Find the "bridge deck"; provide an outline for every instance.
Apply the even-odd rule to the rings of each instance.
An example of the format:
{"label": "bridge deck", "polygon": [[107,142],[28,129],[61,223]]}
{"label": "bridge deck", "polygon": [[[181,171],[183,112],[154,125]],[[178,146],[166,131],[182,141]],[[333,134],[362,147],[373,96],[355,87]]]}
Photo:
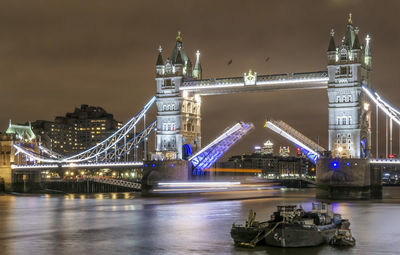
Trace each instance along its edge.
{"label": "bridge deck", "polygon": [[220,78],[207,79],[201,80],[185,81],[180,88],[180,90],[185,91],[194,92],[201,95],[213,95],[246,92],[280,90],[301,89],[320,89],[327,88],[328,76],[327,71],[320,71],[316,72],[298,73],[263,75],[257,75],[253,85],[245,84],[244,77]]}
{"label": "bridge deck", "polygon": [[134,168],[140,168],[143,166],[143,162],[99,162],[95,163],[73,163],[51,164],[47,164],[25,165],[11,165],[12,170],[37,170],[56,169],[60,168],[65,169],[77,168],[78,169],[83,168],[90,169],[94,168],[94,169],[107,167],[108,168],[127,168],[125,167]]}

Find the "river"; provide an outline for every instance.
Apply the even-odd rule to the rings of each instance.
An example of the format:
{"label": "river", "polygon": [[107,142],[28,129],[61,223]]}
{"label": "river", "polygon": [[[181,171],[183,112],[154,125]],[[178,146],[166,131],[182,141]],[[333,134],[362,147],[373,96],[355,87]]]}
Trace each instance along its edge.
{"label": "river", "polygon": [[242,221],[247,217],[249,209],[256,210],[258,220],[266,220],[279,204],[301,204],[306,209],[310,209],[314,198],[314,190],[310,189],[299,190],[295,189],[259,190],[252,191],[209,193],[191,197],[142,198],[139,194],[129,193],[85,195],[0,195],[0,255],[17,254],[275,254],[325,254],[400,254],[400,187],[384,187],[384,200],[340,202],[333,203],[335,212],[341,213],[343,217],[350,219],[352,232],[358,242],[354,248],[340,249],[326,245],[310,248],[289,248],[257,247],[251,250],[234,246],[229,233],[232,223]]}

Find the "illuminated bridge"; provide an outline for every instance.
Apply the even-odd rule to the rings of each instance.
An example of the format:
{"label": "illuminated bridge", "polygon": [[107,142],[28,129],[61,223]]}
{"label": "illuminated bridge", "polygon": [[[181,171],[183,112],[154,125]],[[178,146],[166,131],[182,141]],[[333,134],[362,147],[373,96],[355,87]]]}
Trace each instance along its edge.
{"label": "illuminated bridge", "polygon": [[[224,153],[253,127],[250,123],[240,122],[229,128],[208,145],[202,146],[201,125],[201,114],[202,96],[254,92],[265,92],[279,90],[300,90],[321,89],[328,92],[329,132],[328,148],[323,148],[297,130],[282,121],[267,121],[266,126],[301,147],[304,154],[316,162],[325,151],[329,151],[332,158],[342,158],[365,159],[378,157],[378,147],[372,150],[372,133],[376,136],[375,144],[379,143],[378,111],[383,112],[386,119],[386,145],[385,158],[394,153],[392,136],[393,122],[400,126],[400,112],[372,88],[370,77],[372,68],[370,44],[370,36],[366,36],[365,41],[359,40],[359,31],[354,27],[350,17],[344,39],[336,46],[332,30],[327,53],[328,67],[325,71],[277,74],[259,74],[251,70],[244,72],[243,76],[203,79],[200,61],[200,52],[196,51],[196,60],[194,66],[184,50],[182,37],[179,33],[172,53],[165,61],[160,47],[155,67],[156,93],[135,116],[130,119],[124,126],[109,137],[91,148],[74,155],[66,157],[41,146],[32,146],[32,143],[14,142],[13,147],[15,158],[12,169],[16,171],[39,171],[50,169],[90,168],[94,169],[107,168],[115,169],[124,167],[141,168],[151,164],[162,180],[164,173],[170,173],[170,169],[156,169],[157,162],[174,161],[189,162],[188,174],[194,176],[203,176],[205,170],[212,166]],[[139,145],[143,145],[145,153],[143,160],[132,161],[130,155]],[[149,160],[147,140],[151,134],[155,134],[155,147]],[[399,160],[381,159],[370,159],[371,164],[400,164]],[[146,123],[146,116],[153,105],[157,108],[157,115],[155,120]],[[376,130],[372,132],[372,104],[376,105]]]}

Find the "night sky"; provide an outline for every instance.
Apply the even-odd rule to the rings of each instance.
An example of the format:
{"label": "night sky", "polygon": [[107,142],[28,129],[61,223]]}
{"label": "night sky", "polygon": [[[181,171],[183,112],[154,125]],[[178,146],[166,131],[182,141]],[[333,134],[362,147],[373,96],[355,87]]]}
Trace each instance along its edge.
{"label": "night sky", "polygon": [[[335,28],[337,44],[344,35],[349,11],[353,13],[353,25],[360,27],[360,40],[370,33],[373,58],[372,85],[396,106],[400,106],[400,83],[396,76],[399,72],[400,46],[400,25],[399,19],[400,1],[347,1],[343,0],[317,1],[187,1],[102,1],[98,0],[60,1],[2,0],[0,6],[0,130],[5,130],[10,119],[18,124],[39,119],[53,120],[55,116],[64,114],[83,104],[101,106],[114,115],[117,120],[124,122],[137,113],[155,92],[155,67],[158,45],[162,45],[164,49],[164,59],[171,54],[177,31],[182,31],[185,50],[194,64],[195,50],[200,49],[203,72],[203,78],[240,76],[251,68],[259,74],[267,74],[326,70],[326,51],[328,46],[330,29]],[[202,133],[204,145],[228,126],[239,120],[254,122],[256,129],[231,150],[230,154],[249,152],[256,143],[260,145],[268,138],[279,144],[290,144],[263,127],[264,120],[270,117],[284,120],[311,138],[319,136],[322,145],[327,146],[328,111],[326,90],[255,93],[204,97],[202,108]],[[232,58],[232,65],[227,64]]]}

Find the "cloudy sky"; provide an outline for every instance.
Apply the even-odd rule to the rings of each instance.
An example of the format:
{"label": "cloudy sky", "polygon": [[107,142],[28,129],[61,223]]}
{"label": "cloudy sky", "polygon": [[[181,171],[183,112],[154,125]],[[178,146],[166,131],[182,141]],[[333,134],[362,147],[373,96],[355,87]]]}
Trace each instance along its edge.
{"label": "cloudy sky", "polygon": [[[0,4],[0,130],[6,129],[9,119],[18,123],[40,119],[51,120],[58,115],[63,115],[81,104],[101,106],[114,115],[117,120],[126,121],[137,112],[155,92],[155,66],[158,45],[163,45],[165,57],[172,52],[177,30],[182,31],[185,50],[193,62],[195,49],[200,49],[204,78],[240,76],[250,68],[261,74],[316,71],[326,70],[326,52],[331,28],[336,29],[336,41],[340,40],[345,31],[348,13],[353,12],[353,24],[359,27],[362,39],[368,33],[372,36],[373,68],[373,86],[395,105],[400,107],[400,81],[396,77],[399,71],[400,49],[400,24],[398,20],[400,1],[347,1],[343,0],[307,1],[238,1],[234,0],[224,1],[173,1],[67,0],[61,1],[2,0]],[[322,145],[327,146],[327,90],[290,91],[203,97],[202,116],[203,143],[207,143],[229,125],[238,120],[251,121],[257,128],[229,153],[240,153],[252,150],[253,146],[269,138],[278,144],[288,143],[262,127],[264,120],[269,117],[284,120],[313,139],[319,136]],[[232,58],[232,65],[226,64]],[[397,142],[397,129],[394,136]]]}

